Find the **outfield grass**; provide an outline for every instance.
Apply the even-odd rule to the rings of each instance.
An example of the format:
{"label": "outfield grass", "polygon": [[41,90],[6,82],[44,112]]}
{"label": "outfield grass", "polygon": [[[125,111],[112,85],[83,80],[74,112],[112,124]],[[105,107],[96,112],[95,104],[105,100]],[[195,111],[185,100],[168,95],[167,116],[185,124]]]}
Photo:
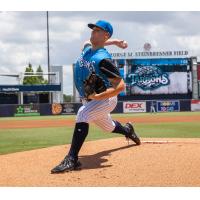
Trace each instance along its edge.
{"label": "outfield grass", "polygon": [[[42,148],[51,146],[60,145],[71,143],[73,128],[63,127],[54,127],[52,128],[45,128],[23,129],[6,129],[0,130],[0,154],[3,154],[15,152],[28,150]],[[99,128],[92,126],[90,128],[89,134],[86,140],[88,141],[90,140],[94,140],[114,137],[119,136],[114,134],[102,132]]]}
{"label": "outfield grass", "polygon": [[[73,128],[63,127],[54,127],[50,128],[43,128],[21,129],[0,129],[0,154],[5,154],[15,152],[28,150],[42,148],[51,146],[60,145],[71,143]],[[141,123],[135,124],[135,128],[141,137],[168,138],[200,138],[200,123],[196,122],[183,122],[185,123],[177,122],[172,123],[161,123],[163,124],[155,123]],[[94,140],[115,137],[124,137],[117,134],[105,133],[95,126],[91,126],[87,140]],[[1,119],[0,124],[5,120],[13,119],[18,120],[33,120],[50,119],[54,118],[59,119],[74,118],[75,116],[46,116],[44,117],[29,117],[7,118]],[[184,112],[186,113],[161,113],[156,115],[178,116],[187,116],[200,115],[200,113]],[[130,116],[148,116],[151,114],[116,114],[115,117],[119,116],[128,118]]]}

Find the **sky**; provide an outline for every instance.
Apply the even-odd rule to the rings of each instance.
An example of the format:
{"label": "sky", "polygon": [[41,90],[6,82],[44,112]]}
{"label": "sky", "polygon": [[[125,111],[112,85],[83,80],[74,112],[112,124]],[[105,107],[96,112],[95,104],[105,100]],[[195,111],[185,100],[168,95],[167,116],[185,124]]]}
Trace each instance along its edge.
{"label": "sky", "polygon": [[[200,28],[199,24],[200,18],[200,12],[180,12],[138,11],[109,11],[100,12],[84,11],[80,12],[70,11],[59,11],[55,12],[51,11],[49,15],[50,58],[50,65],[62,65],[64,72],[63,76],[64,84],[64,93],[69,95],[72,94],[73,83],[72,66],[80,54],[83,43],[90,38],[91,31],[87,26],[88,23],[94,23],[100,19],[107,20],[113,25],[114,31],[112,38],[119,38],[127,41],[129,46],[126,51],[134,52],[143,50],[143,45],[148,41],[152,47],[152,51],[179,50],[188,50],[191,56],[197,56],[200,61]],[[46,31],[46,11],[8,12],[4,11],[0,13],[0,73],[17,73],[24,72],[26,66],[31,63],[35,70],[40,64],[45,72],[47,70],[47,54]],[[17,82],[14,78],[10,78],[0,77],[0,84],[13,84]],[[113,45],[107,49],[112,52],[124,52]]]}

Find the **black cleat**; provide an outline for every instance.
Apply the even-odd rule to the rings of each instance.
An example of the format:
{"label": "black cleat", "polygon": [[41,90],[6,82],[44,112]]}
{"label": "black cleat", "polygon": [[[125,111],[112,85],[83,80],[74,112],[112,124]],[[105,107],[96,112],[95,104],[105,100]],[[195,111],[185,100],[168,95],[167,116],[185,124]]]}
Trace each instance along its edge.
{"label": "black cleat", "polygon": [[81,166],[81,163],[73,158],[74,157],[66,156],[62,162],[57,166],[51,170],[52,175],[54,173],[60,173],[67,172],[75,170],[79,170]]}
{"label": "black cleat", "polygon": [[141,143],[139,136],[136,134],[132,124],[129,122],[130,123],[126,123],[125,127],[129,129],[130,130],[129,134],[125,136],[127,138],[125,139],[130,139],[136,143],[136,145],[140,145]]}

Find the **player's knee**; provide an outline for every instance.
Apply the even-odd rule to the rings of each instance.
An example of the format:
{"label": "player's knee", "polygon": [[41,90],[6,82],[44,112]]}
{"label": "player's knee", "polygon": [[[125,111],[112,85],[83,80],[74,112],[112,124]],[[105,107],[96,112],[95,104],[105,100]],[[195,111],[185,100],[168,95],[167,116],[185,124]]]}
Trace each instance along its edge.
{"label": "player's knee", "polygon": [[105,127],[100,127],[106,132],[111,133],[114,129],[114,127],[112,126],[107,126]]}

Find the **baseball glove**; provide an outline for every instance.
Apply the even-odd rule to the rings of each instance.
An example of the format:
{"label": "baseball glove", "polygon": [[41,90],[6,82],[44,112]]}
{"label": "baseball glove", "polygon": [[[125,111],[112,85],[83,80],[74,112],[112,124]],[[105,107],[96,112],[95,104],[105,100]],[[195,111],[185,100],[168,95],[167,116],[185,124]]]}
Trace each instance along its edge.
{"label": "baseball glove", "polygon": [[84,86],[85,98],[88,99],[88,96],[94,93],[94,92],[98,94],[106,90],[107,89],[103,80],[103,79],[94,72],[92,72],[84,82]]}

